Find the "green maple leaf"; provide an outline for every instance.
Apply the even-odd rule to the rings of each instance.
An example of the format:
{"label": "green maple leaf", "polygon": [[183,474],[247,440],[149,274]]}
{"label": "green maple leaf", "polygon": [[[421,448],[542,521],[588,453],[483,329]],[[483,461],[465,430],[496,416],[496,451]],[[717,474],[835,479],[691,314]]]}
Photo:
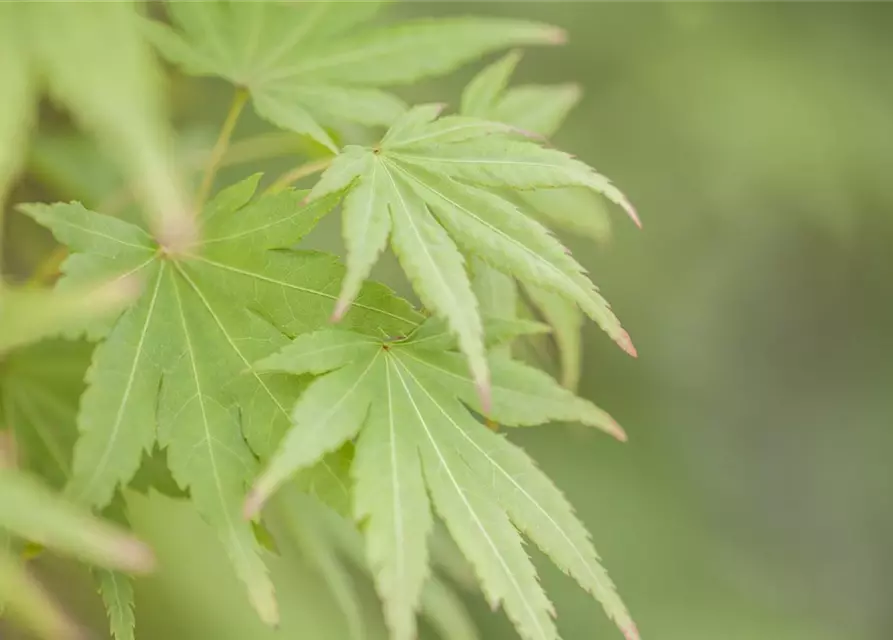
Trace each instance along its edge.
{"label": "green maple leaf", "polygon": [[[246,483],[256,474],[256,457],[269,454],[288,425],[288,408],[306,383],[293,377],[258,373],[250,364],[288,343],[288,338],[326,323],[343,270],[334,257],[290,249],[335,202],[332,198],[301,208],[303,194],[292,190],[252,200],[260,176],[255,176],[221,192],[202,213],[203,240],[186,253],[171,255],[140,227],[84,209],[80,204],[22,205],[22,210],[47,228],[73,253],[63,266],[63,288],[100,273],[107,277],[125,274],[145,282],[141,298],[111,323],[84,327],[95,337],[104,336],[96,349],[78,415],[79,438],[74,453],[70,496],[98,508],[108,505],[117,487],[128,482],[157,440],[166,452],[171,474],[206,519],[215,526],[256,609],[268,623],[278,619],[273,589],[250,525],[239,516]],[[407,331],[420,320],[411,307],[381,286],[367,286],[347,321],[353,328],[378,327],[391,332]]]}
{"label": "green maple leaf", "polygon": [[559,151],[546,148],[514,134],[506,125],[464,116],[437,117],[440,105],[424,105],[413,108],[397,121],[375,148],[346,146],[310,193],[309,202],[347,191],[343,204],[343,232],[347,250],[347,273],[334,314],[337,319],[344,312],[389,241],[424,305],[446,318],[469,362],[479,388],[486,396],[487,372],[480,312],[467,271],[463,251],[526,283],[552,291],[579,307],[629,353],[636,354],[628,335],[581,267],[545,227],[528,216],[499,192],[577,186],[600,192],[610,188],[608,181],[584,164]]}
{"label": "green maple leaf", "polygon": [[250,493],[245,512],[252,515],[269,495],[296,472],[306,468],[355,437],[354,516],[364,523],[367,553],[394,639],[405,640],[415,636],[415,613],[429,570],[428,536],[432,526],[432,504],[475,570],[490,605],[502,604],[523,638],[539,640],[557,638],[551,607],[521,542],[520,530],[603,604],[608,614],[631,639],[637,637],[634,624],[601,564],[586,531],[561,493],[523,451],[476,420],[465,405],[504,425],[523,426],[554,420],[577,421],[600,428],[623,440],[625,436],[613,419],[588,401],[578,398],[542,372],[499,355],[490,359],[493,380],[491,408],[485,412],[461,354],[450,350],[454,341],[438,320],[426,322],[406,340],[384,342],[356,332],[328,329],[299,336],[289,346],[258,364],[258,368],[300,375],[319,374],[297,401],[292,412],[293,426]]}
{"label": "green maple leaf", "polygon": [[[463,90],[460,110],[463,115],[499,121],[542,136],[552,136],[581,97],[577,85],[532,85],[508,87],[510,78],[521,57],[520,52],[512,52],[480,71]],[[526,213],[545,224],[601,242],[605,241],[610,233],[610,218],[601,198],[591,190],[572,186],[560,188],[528,190],[505,194]],[[525,282],[526,298],[553,327],[561,361],[561,383],[574,390],[579,382],[582,315],[576,305],[547,288]],[[518,304],[526,303],[517,297],[515,283],[487,265],[478,265],[475,270],[476,287],[506,302],[512,297],[515,303],[499,305],[499,313],[512,317]],[[605,183],[601,194],[624,209],[637,225],[641,226],[637,215],[625,196],[610,183]]]}
{"label": "green maple leaf", "polygon": [[563,41],[563,32],[555,27],[522,21],[487,18],[466,18],[412,21],[386,27],[368,27],[364,24],[377,12],[380,2],[313,2],[291,3],[257,2],[168,3],[168,11],[176,30],[157,22],[147,22],[146,33],[165,57],[191,75],[220,76],[249,91],[257,114],[277,126],[310,136],[336,152],[337,148],[323,127],[347,122],[365,125],[390,125],[406,108],[402,101],[378,87],[413,83],[425,77],[443,74],[487,52],[511,46],[529,44],[554,44]]}

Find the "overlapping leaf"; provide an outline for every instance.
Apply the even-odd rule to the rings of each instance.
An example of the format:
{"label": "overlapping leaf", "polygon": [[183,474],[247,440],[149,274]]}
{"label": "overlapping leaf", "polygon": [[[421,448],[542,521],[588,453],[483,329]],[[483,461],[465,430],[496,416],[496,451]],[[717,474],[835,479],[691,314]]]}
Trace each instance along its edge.
{"label": "overlapping leaf", "polygon": [[433,319],[402,341],[383,341],[353,332],[330,328],[300,336],[281,351],[261,362],[257,368],[296,374],[323,374],[308,386],[292,410],[293,426],[253,489],[246,508],[251,514],[288,478],[356,437],[354,463],[354,516],[364,522],[367,552],[394,640],[414,638],[415,614],[429,570],[428,535],[431,529],[433,506],[472,565],[491,605],[502,604],[523,638],[541,640],[558,637],[551,618],[552,607],[541,588],[518,531],[522,531],[559,565],[597,598],[629,639],[636,637],[634,624],[599,561],[588,535],[562,494],[521,450],[477,421],[463,403],[505,425],[526,426],[553,420],[577,421],[602,429],[621,439],[625,434],[609,416],[587,401],[577,397],[541,372],[502,356],[492,358],[492,407],[485,413],[462,355],[450,350],[450,335]]}
{"label": "overlapping leaf", "polygon": [[[298,206],[305,194],[289,191],[252,200],[258,175],[221,192],[202,214],[204,240],[187,255],[171,256],[140,228],[87,210],[77,204],[27,205],[21,209],[53,232],[74,254],[63,266],[68,287],[94,274],[137,276],[146,283],[141,298],[109,326],[90,326],[93,335],[105,337],[96,349],[78,419],[80,435],[74,454],[71,496],[97,507],[107,505],[116,488],[134,476],[142,456],[157,442],[165,448],[171,473],[180,486],[188,490],[196,507],[218,530],[240,577],[247,584],[252,601],[264,619],[273,623],[277,615],[273,591],[250,526],[239,517],[246,482],[255,475],[256,455],[268,455],[288,425],[288,409],[305,383],[293,377],[258,373],[251,364],[287,343],[289,337],[320,326],[328,317],[343,270],[332,256],[289,250],[333,204],[332,198],[307,207]],[[418,323],[418,315],[405,303],[378,286],[366,286],[347,323],[358,330],[406,331]]]}
{"label": "overlapping leaf", "polygon": [[480,18],[420,20],[382,27],[364,25],[378,11],[379,1],[360,2],[235,2],[169,3],[168,8],[175,30],[155,21],[146,24],[146,32],[164,56],[190,74],[223,77],[249,91],[257,113],[279,127],[309,135],[334,151],[338,150],[324,128],[346,122],[367,125],[389,125],[406,109],[402,101],[378,87],[411,83],[427,76],[443,74],[489,51],[523,44],[552,44],[562,41],[563,33],[554,27],[522,21]]}
{"label": "overlapping leaf", "polygon": [[348,252],[347,273],[334,315],[343,314],[389,240],[420,298],[427,307],[447,319],[469,361],[478,386],[485,391],[488,378],[478,304],[468,276],[463,252],[477,257],[528,284],[546,289],[581,308],[627,351],[635,354],[631,341],[610,308],[580,266],[546,228],[519,209],[502,192],[575,186],[602,193],[609,186],[608,181],[582,162],[514,134],[506,125],[464,116],[438,117],[439,105],[423,105],[412,109],[396,122],[376,148],[346,147],[310,193],[310,202],[348,190],[343,205],[343,231]]}
{"label": "overlapping leaf", "polygon": [[[508,88],[510,78],[520,59],[520,52],[512,52],[484,69],[466,86],[462,96],[461,111],[463,115],[496,120],[542,136],[552,136],[581,95],[576,85],[531,85]],[[507,194],[522,210],[545,224],[602,242],[610,234],[610,220],[601,198],[591,190],[573,186],[561,188],[529,190]],[[576,388],[580,373],[580,334],[582,316],[577,306],[546,288],[526,282],[527,298],[554,328],[556,341],[561,357],[562,383],[570,389]],[[486,265],[474,269],[477,282],[485,284],[489,294],[504,299],[514,291],[515,285]],[[612,185],[606,182],[601,194],[624,208],[636,223],[640,224],[637,215],[624,195]],[[500,305],[501,314],[514,317],[516,305]]]}

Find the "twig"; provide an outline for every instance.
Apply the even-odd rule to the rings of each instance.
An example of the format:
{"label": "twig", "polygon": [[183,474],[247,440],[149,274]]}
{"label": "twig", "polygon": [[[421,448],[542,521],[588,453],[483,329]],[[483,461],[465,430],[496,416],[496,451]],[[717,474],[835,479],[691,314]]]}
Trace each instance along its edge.
{"label": "twig", "polygon": [[234,129],[241,113],[247,101],[249,94],[244,88],[238,88],[235,93],[229,111],[223,124],[219,135],[208,160],[201,183],[196,196],[196,211],[200,212],[210,194],[217,171],[226,152]]}
{"label": "twig", "polygon": [[280,176],[265,190],[264,194],[269,194],[276,193],[283,190],[302,178],[306,177],[325,170],[331,163],[334,158],[326,158],[321,160],[300,165],[286,172]]}

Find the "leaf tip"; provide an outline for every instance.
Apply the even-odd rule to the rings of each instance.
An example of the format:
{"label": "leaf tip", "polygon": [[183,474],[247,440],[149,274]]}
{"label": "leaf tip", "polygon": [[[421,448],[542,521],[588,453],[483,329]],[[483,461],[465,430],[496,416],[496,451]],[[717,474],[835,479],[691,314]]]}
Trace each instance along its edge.
{"label": "leaf tip", "polygon": [[337,323],[341,321],[349,308],[351,303],[350,299],[340,296],[329,319],[330,323]]}
{"label": "leaf tip", "polygon": [[635,623],[630,622],[630,623],[620,628],[625,640],[641,640],[641,636],[639,632]]}
{"label": "leaf tip", "polygon": [[620,205],[638,228],[642,230],[642,223],[640,218],[635,208],[629,200],[625,196],[621,200]]}
{"label": "leaf tip", "polygon": [[629,335],[625,330],[621,329],[619,334],[615,339],[615,341],[626,353],[635,358],[639,357],[638,356],[637,350]]}
{"label": "leaf tip", "polygon": [[610,435],[619,441],[624,443],[628,441],[628,436],[624,429],[613,419],[606,425],[606,429],[609,434]]}
{"label": "leaf tip", "polygon": [[156,558],[151,548],[140,540],[130,536],[126,536],[116,541],[113,545],[113,554],[117,559],[118,564],[121,568],[134,573],[145,574],[152,572],[155,568],[156,564]]}
{"label": "leaf tip", "polygon": [[559,45],[566,44],[568,40],[568,35],[565,29],[558,27],[551,27],[547,33],[546,38],[546,42],[550,44]]}
{"label": "leaf tip", "polygon": [[247,494],[243,507],[243,518],[247,521],[254,520],[262,508],[266,500],[266,496],[257,487],[253,487]]}
{"label": "leaf tip", "polygon": [[492,397],[489,376],[484,374],[476,376],[475,383],[476,390],[481,404],[482,411],[485,415],[490,413],[492,406]]}

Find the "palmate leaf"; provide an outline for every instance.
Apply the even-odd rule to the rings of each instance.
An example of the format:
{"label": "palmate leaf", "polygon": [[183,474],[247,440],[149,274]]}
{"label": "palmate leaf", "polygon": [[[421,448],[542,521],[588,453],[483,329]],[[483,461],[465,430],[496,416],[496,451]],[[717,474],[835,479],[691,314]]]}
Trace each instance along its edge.
{"label": "palmate leaf", "polygon": [[[156,440],[165,450],[172,475],[206,519],[216,526],[255,607],[268,623],[278,617],[272,587],[250,526],[238,516],[245,485],[255,474],[255,455],[268,456],[288,426],[288,409],[306,383],[290,376],[257,373],[250,365],[288,342],[288,338],[326,323],[343,269],[332,256],[288,249],[308,232],[333,203],[332,198],[304,208],[298,205],[305,195],[291,190],[252,200],[259,175],[221,192],[202,213],[203,241],[186,254],[171,255],[138,227],[87,210],[77,204],[23,205],[22,210],[52,231],[74,254],[62,267],[69,287],[89,274],[132,274],[146,282],[142,296],[109,327],[89,326],[94,335],[106,336],[96,349],[77,423],[81,434],[75,449],[70,495],[100,509],[109,503],[117,486],[127,483],[137,470],[143,453],[151,450]],[[398,334],[418,323],[418,314],[379,285],[366,286],[346,321],[352,328],[378,327]]]}
{"label": "palmate leaf", "polygon": [[[520,59],[520,53],[512,52],[482,70],[469,82],[462,94],[461,111],[463,115],[500,121],[542,136],[553,135],[581,96],[577,85],[531,85],[508,88],[510,78]],[[545,224],[602,242],[610,235],[610,220],[601,198],[590,189],[570,187],[520,191],[506,195],[526,213]],[[525,282],[526,298],[553,327],[561,361],[562,384],[571,389],[576,389],[580,374],[580,332],[583,318],[577,306],[546,288]],[[503,299],[514,294],[515,286],[492,267],[481,265],[474,270],[477,281],[485,284],[489,294]],[[606,184],[601,194],[623,207],[640,227],[638,217],[623,194],[612,185]],[[502,305],[502,314],[512,317],[516,307]],[[516,304],[526,304],[522,299]]]}
{"label": "palmate leaf", "polygon": [[554,44],[563,41],[563,32],[554,27],[522,21],[487,18],[465,18],[413,21],[385,27],[368,27],[364,25],[378,11],[379,2],[258,2],[168,3],[173,29],[155,21],[146,23],[146,32],[164,57],[192,75],[219,76],[249,90],[256,113],[276,126],[305,134],[338,151],[323,126],[336,126],[344,122],[366,125],[390,125],[406,109],[402,101],[378,87],[412,83],[428,76],[443,74],[487,52],[517,45]]}
{"label": "palmate leaf", "polygon": [[601,565],[587,533],[560,492],[524,452],[477,421],[463,404],[508,427],[531,425],[553,420],[572,420],[595,426],[623,440],[624,434],[611,417],[587,401],[577,397],[543,373],[502,356],[491,357],[492,406],[485,412],[462,356],[435,338],[444,334],[434,318],[403,341],[377,341],[336,328],[301,335],[279,353],[259,363],[257,368],[298,374],[327,372],[310,384],[291,412],[294,425],[254,486],[245,509],[250,516],[285,480],[355,437],[354,483],[354,516],[364,524],[367,553],[394,639],[414,638],[415,618],[429,564],[427,541],[433,508],[441,516],[464,555],[471,561],[488,601],[494,606],[501,603],[523,638],[539,640],[557,638],[550,604],[538,582],[534,568],[523,548],[519,529],[602,603],[608,614],[629,638],[636,638],[635,626]]}
{"label": "palmate leaf", "polygon": [[575,186],[601,192],[609,184],[606,179],[572,157],[511,134],[506,125],[462,116],[448,116],[438,119],[439,105],[423,105],[412,109],[396,122],[375,148],[346,147],[310,193],[310,202],[345,191],[343,232],[348,250],[348,270],[335,311],[336,318],[347,309],[360,283],[365,280],[390,236],[392,247],[423,303],[448,321],[469,361],[476,382],[485,398],[488,378],[479,309],[460,248],[528,284],[545,288],[578,306],[631,355],[636,351],[611,309],[579,265],[544,227],[495,190],[521,190]]}

